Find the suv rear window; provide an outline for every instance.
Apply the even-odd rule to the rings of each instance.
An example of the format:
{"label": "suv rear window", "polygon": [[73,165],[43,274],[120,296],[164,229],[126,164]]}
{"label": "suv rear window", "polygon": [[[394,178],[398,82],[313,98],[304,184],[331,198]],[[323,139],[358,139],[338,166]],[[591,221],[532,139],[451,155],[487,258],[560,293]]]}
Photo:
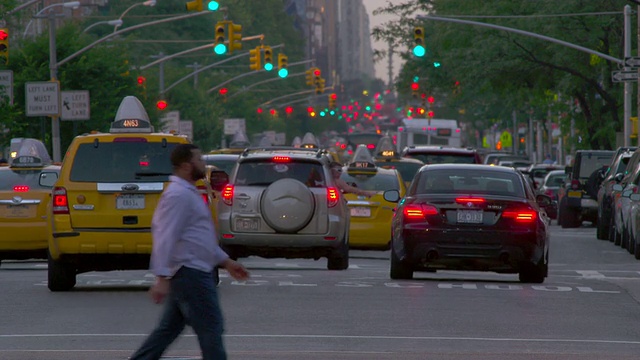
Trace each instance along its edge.
{"label": "suv rear window", "polygon": [[43,170],[13,170],[9,171],[0,171],[0,191],[13,191],[14,186],[21,185],[25,185],[32,189],[49,189],[52,187],[44,187],[40,185],[40,175]]}
{"label": "suv rear window", "polygon": [[582,154],[580,166],[580,172],[579,177],[582,179],[588,179],[593,172],[605,166],[610,164],[613,154],[604,155],[586,154]]}
{"label": "suv rear window", "polygon": [[164,182],[168,181],[168,176],[172,174],[172,166],[170,160],[170,154],[177,144],[173,143],[149,142],[100,142],[97,147],[92,143],[80,144],[75,155],[71,169],[70,176],[70,181],[81,182]]}
{"label": "suv rear window", "polygon": [[412,162],[391,162],[393,163],[385,162],[376,162],[376,165],[382,168],[392,169],[396,169],[400,174],[404,182],[411,182],[417,172],[423,165],[423,164]]}
{"label": "suv rear window", "polygon": [[267,186],[276,181],[285,178],[292,178],[297,180],[310,187],[326,187],[326,183],[322,163],[313,162],[293,161],[284,163],[278,162],[274,162],[269,159],[260,159],[240,162],[235,180],[235,184],[249,186]]}
{"label": "suv rear window", "polygon": [[472,164],[476,163],[476,156],[472,153],[451,153],[441,152],[428,154],[426,153],[416,153],[408,152],[405,156],[411,157],[420,160],[425,164],[438,164],[451,163]]}

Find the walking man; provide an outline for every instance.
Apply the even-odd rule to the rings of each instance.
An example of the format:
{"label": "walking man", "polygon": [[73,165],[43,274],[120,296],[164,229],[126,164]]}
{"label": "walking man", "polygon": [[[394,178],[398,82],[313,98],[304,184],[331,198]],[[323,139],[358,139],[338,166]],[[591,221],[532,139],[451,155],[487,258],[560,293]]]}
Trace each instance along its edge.
{"label": "walking man", "polygon": [[205,176],[205,163],[198,148],[191,144],[179,144],[171,154],[171,161],[175,174],[169,178],[171,182],[161,196],[153,217],[152,226],[153,247],[151,257],[151,270],[157,278],[149,293],[156,304],[165,301],[164,310],[159,323],[155,329],[130,359],[135,360],[158,360],[166,349],[180,334],[186,325],[191,326],[196,333],[202,353],[203,360],[225,360],[226,354],[222,338],[223,328],[223,320],[213,275],[215,266],[225,268],[233,278],[240,280],[248,279],[248,272],[242,265],[232,259],[219,247],[211,213],[194,184]]}

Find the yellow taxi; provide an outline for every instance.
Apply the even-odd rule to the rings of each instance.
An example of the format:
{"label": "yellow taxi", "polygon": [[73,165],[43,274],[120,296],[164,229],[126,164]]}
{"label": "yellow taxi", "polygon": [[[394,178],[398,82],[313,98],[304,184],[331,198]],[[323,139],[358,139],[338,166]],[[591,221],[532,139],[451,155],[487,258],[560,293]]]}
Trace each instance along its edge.
{"label": "yellow taxi", "polygon": [[417,172],[424,164],[423,162],[415,158],[401,157],[396,150],[392,143],[391,139],[387,136],[380,139],[376,147],[376,154],[374,159],[376,166],[388,169],[396,169],[400,174],[407,188],[408,188]]}
{"label": "yellow taxi", "polygon": [[[184,135],[154,132],[147,113],[140,101],[131,95],[123,99],[108,133],[92,133],[74,138],[65,156],[59,178],[53,189],[51,225],[52,233],[49,239],[48,286],[51,291],[68,291],[76,285],[76,274],[92,271],[135,270],[148,269],[152,243],[150,227],[153,213],[161,194],[168,184],[172,169],[170,154],[177,144],[189,143]],[[199,182],[204,201],[209,201],[209,196],[203,182]]]}
{"label": "yellow taxi", "polygon": [[350,225],[349,240],[350,248],[363,249],[388,249],[391,238],[391,224],[396,204],[385,200],[382,193],[387,190],[399,190],[401,198],[406,193],[406,187],[398,171],[394,169],[385,169],[376,166],[374,160],[366,146],[362,144],[357,147],[350,163],[342,169],[341,179],[350,185],[364,190],[375,191],[375,195],[369,198],[349,193],[345,194],[350,214]]}
{"label": "yellow taxi", "polygon": [[246,134],[242,131],[237,131],[234,135],[232,139],[229,144],[229,147],[225,148],[216,149],[209,152],[209,154],[235,154],[239,155],[243,153],[244,149],[251,146],[251,144]]}
{"label": "yellow taxi", "polygon": [[33,258],[43,259],[47,257],[47,243],[49,235],[49,229],[47,225],[47,208],[51,200],[51,191],[60,171],[60,166],[53,164],[43,143],[39,140],[27,138],[20,138],[11,140],[11,156],[8,163],[0,165],[0,234],[0,260],[21,260]]}

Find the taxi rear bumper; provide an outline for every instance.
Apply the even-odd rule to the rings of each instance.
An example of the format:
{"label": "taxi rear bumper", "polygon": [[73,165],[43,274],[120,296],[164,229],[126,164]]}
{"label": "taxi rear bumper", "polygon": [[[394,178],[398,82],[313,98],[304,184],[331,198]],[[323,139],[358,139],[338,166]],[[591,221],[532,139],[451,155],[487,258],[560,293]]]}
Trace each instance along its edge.
{"label": "taxi rear bumper", "polygon": [[36,223],[3,223],[0,227],[0,249],[0,253],[16,251],[46,250],[48,246],[47,240],[48,238],[48,229],[46,223],[42,222]]}

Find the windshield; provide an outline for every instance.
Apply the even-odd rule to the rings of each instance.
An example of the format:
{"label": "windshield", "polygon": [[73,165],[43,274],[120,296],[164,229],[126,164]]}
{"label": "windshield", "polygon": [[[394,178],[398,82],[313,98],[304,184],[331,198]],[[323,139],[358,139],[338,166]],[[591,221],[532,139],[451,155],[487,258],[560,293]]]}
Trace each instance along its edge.
{"label": "windshield", "polygon": [[71,168],[70,180],[80,182],[165,182],[172,173],[172,166],[170,160],[170,153],[177,144],[156,142],[103,142],[96,146],[92,144],[81,144],[78,149]]}
{"label": "windshield", "polygon": [[343,172],[340,178],[350,185],[361,189],[375,191],[399,190],[399,183],[397,177],[393,174],[381,174],[377,173],[373,174],[350,174],[347,172]]}

